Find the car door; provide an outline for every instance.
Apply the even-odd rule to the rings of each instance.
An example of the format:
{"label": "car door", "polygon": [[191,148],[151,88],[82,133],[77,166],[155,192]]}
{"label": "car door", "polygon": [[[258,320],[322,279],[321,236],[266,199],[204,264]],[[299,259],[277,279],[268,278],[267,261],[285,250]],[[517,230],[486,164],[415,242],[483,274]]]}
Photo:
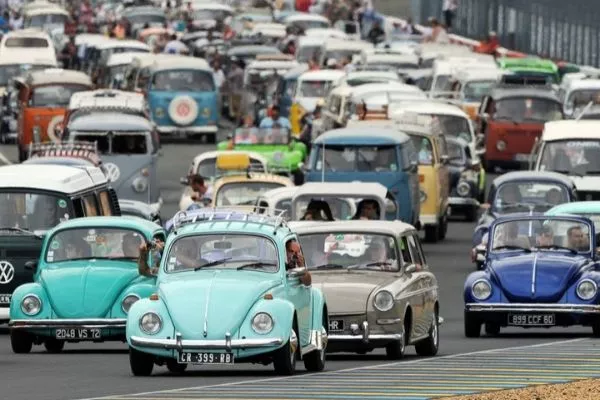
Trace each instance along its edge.
{"label": "car door", "polygon": [[407,244],[411,260],[411,264],[416,266],[416,271],[411,274],[414,281],[412,286],[414,289],[411,307],[412,307],[412,313],[413,325],[410,338],[418,338],[423,336],[428,333],[429,326],[428,322],[430,318],[426,309],[426,296],[425,291],[427,288],[426,275],[423,271],[425,267],[424,257],[421,249],[418,236],[414,233],[406,236]]}
{"label": "car door", "polygon": [[445,136],[441,135],[440,134],[438,143],[439,143],[440,164],[437,172],[438,176],[440,195],[441,208],[440,209],[442,213],[445,213],[448,205],[449,189],[449,171],[448,164],[449,160],[448,149],[446,140]]}
{"label": "car door", "polygon": [[[297,334],[299,338],[301,346],[305,346],[309,343],[312,318],[311,307],[311,288],[302,284],[299,276],[290,275],[290,273],[299,273],[301,268],[306,268],[306,266],[303,262],[301,267],[294,269],[293,266],[286,262],[286,273],[287,295],[288,300],[292,302],[295,308],[298,320],[298,330]],[[297,241],[295,237],[291,237],[286,240],[286,248],[290,242]],[[304,260],[303,255],[301,260]]]}

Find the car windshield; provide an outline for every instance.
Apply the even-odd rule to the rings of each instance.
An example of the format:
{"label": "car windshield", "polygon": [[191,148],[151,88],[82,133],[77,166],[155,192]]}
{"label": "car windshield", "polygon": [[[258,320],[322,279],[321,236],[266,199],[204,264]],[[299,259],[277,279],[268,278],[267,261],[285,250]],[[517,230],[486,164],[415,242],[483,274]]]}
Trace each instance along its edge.
{"label": "car windshield", "polygon": [[330,89],[333,82],[326,80],[311,80],[313,81],[306,80],[302,80],[298,88],[298,92],[296,97],[319,98],[324,98],[328,93]]}
{"label": "car windshield", "polygon": [[318,59],[321,51],[322,51],[322,45],[314,45],[312,46],[302,46],[298,49],[296,54],[296,58],[299,63],[307,63],[310,59],[314,58]]}
{"label": "car windshield", "polygon": [[500,100],[495,103],[495,111],[492,117],[497,120],[507,120],[516,122],[535,121],[543,122],[563,119],[561,104],[552,100],[537,98],[514,97]]}
{"label": "car windshield", "polygon": [[419,165],[433,165],[434,161],[433,145],[430,138],[424,136],[416,135],[410,135],[411,138],[418,155]]}
{"label": "car windshield", "polygon": [[66,196],[45,193],[0,191],[0,228],[18,228],[33,231],[44,231],[53,228],[61,222],[75,216],[68,204],[68,200]]}
{"label": "car windshield", "polygon": [[290,139],[289,130],[285,129],[279,129],[275,128],[271,129],[247,128],[239,128],[235,130],[234,141],[237,144],[266,144],[287,145]]}
{"label": "car windshield", "polygon": [[262,236],[247,234],[201,234],[190,236],[183,236],[174,240],[167,250],[169,255],[163,258],[166,262],[164,268],[167,273],[206,268],[215,269],[242,269],[273,273],[279,271],[279,263],[276,247],[272,240]]}
{"label": "car windshield", "polygon": [[435,83],[432,89],[434,91],[444,91],[449,90],[451,76],[449,75],[437,75],[433,78]]}
{"label": "car windshield", "polygon": [[215,90],[215,84],[213,75],[211,72],[202,70],[170,70],[155,73],[152,78],[151,90],[164,91],[193,91],[210,92]]}
{"label": "car windshield", "polygon": [[70,134],[76,141],[95,142],[97,146],[98,151],[101,155],[140,154],[148,154],[148,144],[147,137],[148,133],[142,132],[120,132],[117,134],[110,135],[106,132],[79,132],[75,131]]}
{"label": "car windshield", "polygon": [[43,86],[34,88],[33,93],[30,99],[30,107],[64,107],[68,106],[72,95],[79,92],[89,90],[88,86],[71,85],[67,86],[63,85],[51,85],[47,86]]}
{"label": "car windshield", "polygon": [[356,211],[355,200],[358,201],[358,199],[345,199],[332,196],[330,197],[319,197],[315,199],[307,197],[296,200],[296,214],[292,220],[327,220],[327,215],[322,210],[315,212],[307,212],[309,204],[312,202],[317,201],[321,203],[325,203],[331,212],[332,217],[336,220],[348,220],[353,218]]}
{"label": "car windshield", "polygon": [[[392,145],[386,146],[322,146],[316,146],[318,155],[314,158],[316,162],[315,169],[321,171],[324,163],[325,170],[333,172],[346,172],[350,171],[371,172],[394,172],[399,171],[399,162],[396,147]],[[323,150],[325,153],[323,157]]]}
{"label": "car windshield", "polygon": [[519,181],[503,183],[498,189],[492,207],[496,213],[505,214],[524,212],[544,212],[559,204],[570,202],[569,192],[565,186],[561,184],[552,182],[546,182],[526,181],[520,182]]}
{"label": "car windshield", "polygon": [[244,182],[227,183],[221,186],[219,190],[215,195],[214,202],[217,206],[246,205],[250,206],[255,205],[259,197],[267,191],[273,189],[285,186],[281,183],[271,182],[258,182],[246,181]]}
{"label": "car windshield", "polygon": [[451,141],[447,141],[447,148],[449,159],[449,164],[457,166],[464,166],[466,163],[466,155],[463,146],[457,142]]}
{"label": "car windshield", "polygon": [[592,175],[600,175],[600,140],[561,140],[563,141],[548,142],[544,145],[539,167],[541,170],[558,172],[569,175],[577,175],[581,176]]}
{"label": "car windshield", "polygon": [[395,272],[399,271],[400,265],[394,237],[382,234],[363,234],[351,232],[337,232],[333,233],[307,234],[298,236],[305,256],[307,267],[312,270],[327,269],[367,269],[371,270]]}
{"label": "car windshield", "polygon": [[127,20],[132,24],[143,24],[147,23],[151,24],[154,23],[158,24],[162,24],[166,22],[166,16],[158,14],[141,14],[137,15],[133,15],[127,16]]}
{"label": "car windshield", "polygon": [[495,80],[483,80],[481,81],[471,81],[466,83],[463,90],[464,101],[469,102],[478,102],[482,101],[483,97],[488,96],[493,88],[497,83]]}
{"label": "car windshield", "polygon": [[46,48],[51,46],[47,39],[41,38],[29,37],[14,37],[12,38],[8,38],[3,45],[7,48]]}
{"label": "car windshield", "polygon": [[596,103],[599,98],[600,100],[600,89],[584,89],[580,90],[575,90],[571,92],[568,98],[567,103],[571,108],[583,107],[592,102]]}
{"label": "car windshield", "polygon": [[68,21],[68,17],[62,14],[44,14],[42,15],[37,15],[30,18],[28,23],[25,23],[25,27],[33,27],[40,28],[44,26],[49,24],[56,25],[64,24]]}
{"label": "car windshield", "polygon": [[520,219],[500,223],[495,226],[491,246],[493,251],[510,251],[521,250],[530,251],[534,249],[546,251],[590,252],[591,230],[589,225],[576,220],[552,219]]}
{"label": "car windshield", "polygon": [[132,230],[116,228],[78,228],[74,229],[61,230],[57,233],[49,240],[49,244],[45,258],[48,263],[92,259],[111,259],[137,261],[139,254],[139,247],[145,240],[142,234],[136,231]]}
{"label": "car windshield", "polygon": [[[228,170],[222,170],[217,168],[216,157],[212,157],[201,161],[198,165],[198,167],[195,173],[205,178],[214,178],[226,175],[232,172]],[[250,170],[254,172],[266,172],[264,164],[259,160],[250,157]]]}
{"label": "car windshield", "polygon": [[[441,133],[448,136],[462,139],[468,142],[472,142],[472,138],[469,119],[463,116],[435,114],[418,114],[418,118],[419,124],[430,125],[435,128]],[[402,118],[410,118],[409,114],[413,114],[408,112]]]}
{"label": "car windshield", "polygon": [[10,79],[15,78],[24,74],[29,71],[40,70],[54,67],[51,65],[27,64],[12,64],[10,65],[0,65],[0,86],[7,86]]}

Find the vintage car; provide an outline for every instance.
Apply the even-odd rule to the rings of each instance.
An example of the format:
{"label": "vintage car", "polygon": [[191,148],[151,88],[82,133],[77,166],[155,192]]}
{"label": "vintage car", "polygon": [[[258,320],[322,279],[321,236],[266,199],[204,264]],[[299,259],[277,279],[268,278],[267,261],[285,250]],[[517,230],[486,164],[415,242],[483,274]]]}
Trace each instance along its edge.
{"label": "vintage car", "polygon": [[31,143],[38,143],[58,140],[55,135],[54,127],[63,120],[65,109],[69,103],[71,97],[74,93],[92,89],[92,82],[88,76],[81,72],[61,69],[48,69],[37,71],[32,71],[21,77],[15,78],[14,82],[17,90],[17,112],[19,116],[17,129],[18,133],[18,147],[19,161],[25,161],[28,147]]}
{"label": "vintage car", "polygon": [[563,101],[563,108],[566,116],[572,118],[577,115],[577,111],[587,106],[590,102],[594,102],[600,94],[600,79],[590,79],[584,78],[571,81],[569,85],[561,85],[560,96]]}
{"label": "vintage car", "polygon": [[31,28],[43,30],[49,32],[56,28],[63,29],[70,16],[69,12],[58,4],[46,3],[46,6],[32,7],[23,11],[23,29]]}
{"label": "vintage car", "polygon": [[19,60],[18,63],[23,63],[23,59],[31,59],[33,55],[38,59],[49,61],[48,65],[57,66],[57,62],[56,51],[51,37],[45,32],[35,29],[28,29],[26,30],[16,30],[5,34],[0,41],[0,50],[3,60],[7,59],[14,60]]}
{"label": "vintage car", "polygon": [[418,158],[410,137],[404,133],[388,127],[381,128],[370,125],[373,121],[362,121],[356,127],[333,130],[324,133],[313,141],[304,181],[313,183],[318,182],[345,182],[349,188],[355,186],[354,181],[379,183],[386,188],[382,196],[385,200],[387,190],[395,204],[393,212],[388,215],[389,219],[398,219],[419,227],[420,201]]}
{"label": "vintage car", "polygon": [[320,55],[319,62],[320,65],[325,66],[329,59],[341,60],[345,57],[347,57],[351,60],[358,58],[365,49],[371,49],[375,46],[370,42],[359,40],[349,40],[333,38],[327,38],[324,42],[323,50]]}
{"label": "vintage car", "polygon": [[472,222],[476,221],[478,216],[480,205],[484,200],[486,185],[485,171],[483,170],[479,157],[471,152],[471,148],[467,142],[459,138],[447,138],[448,163],[447,165],[449,172],[449,188],[450,192],[448,201],[450,208],[450,216],[464,215],[467,221]]}
{"label": "vintage car", "polygon": [[600,326],[598,298],[598,286],[600,279],[596,267],[596,237],[593,223],[588,218],[572,216],[508,216],[497,219],[490,228],[490,236],[483,270],[471,273],[467,278],[464,287],[464,331],[466,337],[480,337],[482,323],[488,335],[498,335],[502,327],[521,327],[526,328],[582,325],[592,327],[594,337],[600,337]]}
{"label": "vintage car", "polygon": [[307,35],[298,37],[295,44],[296,48],[295,56],[298,63],[303,63],[307,64],[311,60],[318,59],[323,49],[324,38],[319,36],[305,36]]}
{"label": "vintage car", "polygon": [[[320,371],[324,369],[328,326],[327,306],[321,291],[317,288],[304,286],[302,278],[307,272],[302,254],[297,252],[288,260],[285,251],[297,242],[297,237],[281,218],[267,215],[237,213],[229,211],[209,210],[202,216],[196,215],[186,218],[185,213],[175,221],[173,232],[168,236],[158,274],[156,292],[148,298],[136,302],[129,310],[127,321],[127,340],[130,347],[130,367],[135,376],[150,376],[155,364],[166,365],[171,372],[182,373],[189,364],[231,364],[242,362],[272,363],[277,374],[290,375],[295,372],[297,359],[302,358],[307,371]],[[188,254],[197,253],[192,259],[203,259],[198,264],[188,264],[182,256],[184,249]],[[189,318],[190,310],[199,310],[200,318]],[[213,214],[225,214],[225,221]]]}
{"label": "vintage car", "polygon": [[7,321],[10,301],[15,287],[33,280],[31,272],[25,269],[25,263],[39,258],[44,233],[65,220],[89,216],[103,216],[121,215],[116,194],[110,186],[102,170],[96,167],[85,165],[75,167],[62,165],[50,165],[46,164],[36,165],[11,165],[0,168],[0,241],[0,245],[5,251],[0,262],[7,270],[13,272],[12,278],[0,284],[0,321]]}
{"label": "vintage car", "polygon": [[43,344],[49,353],[61,352],[66,342],[124,340],[126,317],[131,305],[140,299],[150,296],[155,290],[155,279],[141,276],[138,272],[139,247],[144,242],[150,242],[156,239],[165,240],[165,233],[160,225],[140,219],[125,219],[118,217],[91,217],[76,219],[62,223],[48,233],[42,246],[42,255],[38,260],[26,264],[26,268],[33,272],[35,281],[20,286],[14,291],[11,303],[9,328],[13,353],[30,353],[33,344]]}
{"label": "vintage car", "polygon": [[553,84],[558,84],[560,81],[560,77],[558,72],[558,68],[553,61],[536,57],[518,58],[512,58],[504,57],[497,61],[500,68],[507,70],[518,76],[529,77],[544,77],[549,82]]}
{"label": "vintage car", "polygon": [[582,216],[588,218],[593,222],[596,229],[600,228],[600,201],[577,201],[575,202],[567,203],[555,206],[546,212],[545,215],[551,216],[560,215],[573,215]]}
{"label": "vintage car", "polygon": [[160,27],[167,24],[167,16],[164,10],[160,7],[144,6],[127,7],[121,14],[121,17],[126,18],[131,25],[132,35],[133,37],[137,37],[137,33],[143,29],[147,25],[151,27],[159,26]]}
{"label": "vintage car", "polygon": [[484,68],[486,69],[480,69],[460,70],[454,77],[452,83],[451,90],[455,93],[454,98],[459,101],[464,112],[475,122],[478,110],[484,97],[490,94],[494,87],[497,85],[500,73],[499,69]]}
{"label": "vintage car", "polygon": [[98,80],[98,86],[105,88],[110,88],[115,89],[120,88],[123,83],[127,68],[139,54],[139,52],[125,52],[121,53],[111,54],[106,62],[102,76]]}
{"label": "vintage car", "polygon": [[531,156],[530,169],[538,171],[554,171],[569,176],[576,185],[580,200],[600,200],[600,121],[596,120],[575,121],[571,120],[565,120],[546,123],[540,140],[535,143]]}
{"label": "vintage car", "polygon": [[164,225],[159,211],[157,210],[151,205],[144,202],[134,200],[120,199],[119,204],[122,216],[129,217],[141,218],[155,223],[161,226]]}
{"label": "vintage car", "polygon": [[297,235],[306,257],[306,265],[311,272],[313,284],[321,288],[327,301],[329,318],[328,341],[327,352],[356,352],[362,354],[384,346],[389,359],[402,359],[407,345],[414,345],[418,355],[433,356],[437,354],[439,346],[439,303],[437,279],[428,267],[419,239],[418,232],[413,226],[397,221],[339,221],[324,224],[312,221],[290,222],[290,227]]}
{"label": "vintage car", "polygon": [[485,152],[483,159],[487,171],[493,171],[497,167],[509,168],[514,167],[526,166],[529,161],[531,151],[536,139],[541,135],[545,122],[563,119],[562,105],[558,97],[551,91],[541,88],[517,88],[500,87],[493,90],[490,95],[485,97],[478,112],[478,122],[477,133],[483,135],[485,143]]}

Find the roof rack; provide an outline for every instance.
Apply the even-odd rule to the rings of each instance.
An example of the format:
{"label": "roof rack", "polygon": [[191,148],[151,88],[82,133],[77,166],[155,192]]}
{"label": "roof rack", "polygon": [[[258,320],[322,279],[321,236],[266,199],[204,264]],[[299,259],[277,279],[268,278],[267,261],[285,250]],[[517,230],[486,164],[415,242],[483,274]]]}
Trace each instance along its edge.
{"label": "roof rack", "polygon": [[29,158],[56,157],[66,157],[86,159],[87,160],[98,166],[102,164],[101,159],[98,154],[97,144],[96,142],[74,141],[73,142],[57,143],[34,143],[29,146]]}
{"label": "roof rack", "polygon": [[283,216],[287,210],[273,210],[268,207],[254,206],[254,211],[248,211],[247,206],[227,206],[223,207],[203,208],[197,210],[183,211],[176,213],[172,220],[173,222],[173,230],[176,232],[180,227],[191,224],[208,223],[219,221],[241,222],[252,223],[270,226],[274,228],[274,233],[279,228],[283,227],[287,228],[288,226]]}

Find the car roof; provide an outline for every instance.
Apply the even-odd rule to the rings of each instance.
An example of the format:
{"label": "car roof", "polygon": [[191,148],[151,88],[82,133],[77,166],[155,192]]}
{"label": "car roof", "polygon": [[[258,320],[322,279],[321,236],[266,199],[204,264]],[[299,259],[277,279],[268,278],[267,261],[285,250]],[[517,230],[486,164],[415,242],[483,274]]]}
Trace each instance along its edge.
{"label": "car roof", "polygon": [[207,71],[212,71],[207,61],[203,59],[194,57],[182,56],[175,55],[171,57],[166,58],[156,59],[154,65],[151,67],[153,71],[180,70],[187,69],[191,69]]}
{"label": "car roof", "polygon": [[139,52],[124,52],[122,53],[115,53],[110,55],[106,64],[108,68],[109,67],[121,65],[129,65],[138,54],[139,56]]}
{"label": "car roof", "polygon": [[259,195],[259,200],[264,199],[268,199],[276,201],[276,202],[284,198],[289,198],[291,199],[296,192],[299,186],[285,186],[287,187],[282,187],[269,190],[265,192],[260,196]]}
{"label": "car roof", "polygon": [[570,82],[569,89],[571,91],[581,89],[596,89],[600,88],[600,79],[577,79],[579,80],[574,80]]}
{"label": "car roof", "polygon": [[407,232],[411,232],[416,231],[412,225],[399,221],[369,220],[337,220],[328,222],[316,221],[290,221],[288,224],[292,230],[300,236],[304,234],[321,233],[352,232],[370,234],[368,233],[392,235],[396,237]]}
{"label": "car roof", "polygon": [[92,131],[96,132],[101,131],[112,131],[116,132],[131,131],[152,131],[153,127],[152,123],[146,118],[141,116],[109,111],[107,112],[99,111],[74,119],[69,125],[69,130],[74,131]]}
{"label": "car roof", "polygon": [[150,46],[142,42],[135,40],[124,40],[114,39],[104,42],[100,43],[97,47],[98,50],[118,48],[126,48],[145,49],[150,51]]}
{"label": "car roof", "polygon": [[89,166],[81,166],[75,167],[61,165],[39,164],[18,164],[0,167],[0,187],[5,188],[25,188],[52,191],[68,194],[73,194],[104,184],[108,183],[107,178],[100,168]]}
{"label": "car roof", "polygon": [[370,42],[359,40],[352,40],[333,38],[327,38],[324,43],[325,51],[330,50],[352,50],[356,51],[361,50],[367,48],[372,48],[375,46]]}
{"label": "car roof", "polygon": [[63,84],[67,83],[88,86],[92,87],[92,80],[88,75],[80,71],[68,70],[57,68],[47,68],[49,69],[30,71],[25,76],[25,82],[30,85],[40,85]]}
{"label": "car roof", "polygon": [[[196,213],[190,212],[190,217],[192,220],[175,228],[178,236],[196,233],[207,233],[220,231],[224,231],[232,233],[259,234],[267,236],[272,238],[283,239],[291,234],[292,232],[284,221],[280,218],[268,217],[261,214],[249,213],[234,211],[235,207],[232,207],[230,214],[236,217],[227,220],[226,212],[215,208],[213,212],[222,214],[222,218],[215,218],[211,220],[201,219],[193,223],[193,218],[195,214],[203,214],[202,209]],[[245,215],[250,215],[249,219],[244,221]]]}
{"label": "car roof", "polygon": [[292,14],[285,17],[283,20],[286,23],[298,21],[321,21],[325,22],[330,23],[329,19],[321,15],[308,13],[295,13],[297,14]]}
{"label": "car roof", "polygon": [[454,116],[467,118],[468,120],[469,117],[461,108],[455,105],[442,102],[430,101],[421,101],[413,104],[405,103],[396,104],[397,107],[390,107],[390,115],[397,113],[405,112],[423,114],[433,114]]}
{"label": "car roof", "polygon": [[385,199],[389,190],[380,183],[372,182],[354,182],[350,184],[346,182],[307,182],[300,186],[293,197],[294,199],[305,196],[313,196],[334,197],[346,198],[369,197],[376,197],[381,199]]}
{"label": "car roof", "polygon": [[0,65],[15,65],[28,64],[36,66],[43,66],[49,68],[57,68],[58,64],[56,59],[46,58],[40,58],[33,54],[30,54],[31,58],[23,58],[24,55],[20,53],[15,55],[14,53],[11,55],[4,55],[0,60]]}
{"label": "car roof", "polygon": [[22,29],[20,30],[10,31],[3,36],[2,39],[6,39],[15,37],[24,38],[42,38],[51,41],[51,37],[44,31],[37,29]]}
{"label": "car roof", "polygon": [[559,98],[555,92],[546,88],[540,88],[523,86],[523,87],[514,86],[509,88],[505,87],[498,87],[493,89],[490,95],[494,100],[500,100],[508,98],[513,98],[517,97],[520,98],[527,97],[536,98],[540,98],[554,101],[559,102]]}
{"label": "car roof", "polygon": [[304,81],[337,81],[345,75],[345,72],[341,70],[317,70],[315,71],[308,71],[303,73],[298,79]]}
{"label": "car roof", "polygon": [[300,64],[300,65],[288,71],[284,74],[284,80],[294,79],[298,79],[302,74],[306,72],[309,68],[307,64]]}
{"label": "car roof", "polygon": [[112,89],[98,89],[96,90],[85,91],[74,93],[71,97],[68,109],[73,110],[81,108],[129,108],[139,110],[145,110],[145,98],[143,94],[134,92],[129,92]]}
{"label": "car roof", "polygon": [[384,92],[393,91],[405,91],[408,93],[424,93],[421,89],[416,86],[407,84],[400,81],[396,82],[392,82],[378,83],[370,83],[358,86],[354,88],[353,92],[353,96],[361,96],[367,93],[377,92],[386,91]]}
{"label": "car roof", "polygon": [[525,181],[529,180],[553,182],[558,182],[563,184],[568,187],[575,187],[574,181],[567,176],[559,173],[548,171],[511,171],[497,177],[493,180],[493,186],[499,186],[505,183],[509,182],[522,180]]}
{"label": "car roof", "polygon": [[28,17],[51,14],[54,15],[58,14],[66,16],[69,16],[69,14],[63,7],[58,6],[51,3],[47,6],[42,7],[29,9],[24,12],[25,16]]}
{"label": "car roof", "polygon": [[563,203],[552,208],[545,213],[548,215],[553,215],[565,213],[565,214],[574,213],[600,213],[600,201],[579,201],[577,202]]}
{"label": "car roof", "polygon": [[282,52],[275,46],[259,45],[244,45],[232,47],[226,51],[229,56],[233,55],[269,53],[278,54]]}
{"label": "car roof", "polygon": [[62,230],[82,228],[116,228],[133,229],[139,231],[144,234],[146,238],[151,239],[153,235],[159,231],[163,231],[163,228],[153,222],[142,219],[135,219],[123,218],[120,216],[104,216],[100,217],[88,217],[76,218],[63,222],[54,228],[49,232],[48,237]]}
{"label": "car roof", "polygon": [[547,122],[544,126],[544,130],[542,136],[542,141],[573,140],[600,139],[600,120],[563,120]]}
{"label": "car roof", "polygon": [[354,126],[356,127],[343,128],[327,131],[317,137],[313,142],[314,145],[366,145],[375,145],[379,144],[384,145],[404,143],[410,140],[410,137],[404,133],[390,127],[371,127],[370,129],[368,124],[374,121],[365,121],[365,128]]}

